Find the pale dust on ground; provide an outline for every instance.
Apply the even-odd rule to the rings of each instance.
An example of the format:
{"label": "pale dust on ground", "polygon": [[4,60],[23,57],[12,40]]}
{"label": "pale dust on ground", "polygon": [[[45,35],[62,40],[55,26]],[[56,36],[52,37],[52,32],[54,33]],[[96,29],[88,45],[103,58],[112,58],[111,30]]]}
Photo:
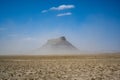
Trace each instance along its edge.
{"label": "pale dust on ground", "polygon": [[83,56],[79,57],[80,56],[70,57],[71,56],[65,57],[45,57],[37,57],[33,56],[27,57],[21,56],[23,57],[2,57],[1,55],[0,60],[0,80],[120,80],[120,56],[114,57],[105,57],[101,56],[100,58],[95,56],[93,57],[88,57]]}

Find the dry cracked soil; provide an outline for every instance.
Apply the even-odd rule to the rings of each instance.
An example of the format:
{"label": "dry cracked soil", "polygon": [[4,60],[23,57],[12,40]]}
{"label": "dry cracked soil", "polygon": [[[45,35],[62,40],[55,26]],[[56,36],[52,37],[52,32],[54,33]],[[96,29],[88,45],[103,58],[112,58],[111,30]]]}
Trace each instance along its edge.
{"label": "dry cracked soil", "polygon": [[0,59],[0,80],[120,80],[120,55],[112,56],[114,55],[108,56],[106,55],[102,56],[96,55],[98,56],[1,56]]}

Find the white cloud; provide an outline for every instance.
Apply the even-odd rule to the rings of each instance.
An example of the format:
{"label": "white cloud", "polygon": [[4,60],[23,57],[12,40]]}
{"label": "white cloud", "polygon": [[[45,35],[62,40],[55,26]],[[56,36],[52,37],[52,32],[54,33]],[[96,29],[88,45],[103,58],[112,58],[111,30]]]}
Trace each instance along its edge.
{"label": "white cloud", "polygon": [[75,8],[75,6],[73,5],[61,5],[57,7],[53,7],[49,9],[51,10],[62,10]]}
{"label": "white cloud", "polygon": [[73,14],[70,12],[66,12],[68,13],[61,13],[56,15],[60,17],[61,16],[68,16]]}
{"label": "white cloud", "polygon": [[62,4],[64,5],[61,5],[57,7],[52,7],[47,10],[42,10],[41,13],[45,13],[52,10],[59,10],[57,11],[63,10],[75,8],[75,6],[73,5],[68,5]]}
{"label": "white cloud", "polygon": [[41,13],[45,13],[49,11],[48,10],[45,10],[41,11]]}

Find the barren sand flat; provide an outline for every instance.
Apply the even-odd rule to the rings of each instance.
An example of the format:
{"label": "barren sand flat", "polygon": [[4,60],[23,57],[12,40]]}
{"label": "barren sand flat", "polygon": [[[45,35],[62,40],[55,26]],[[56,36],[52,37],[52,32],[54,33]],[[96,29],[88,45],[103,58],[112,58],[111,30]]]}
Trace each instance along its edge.
{"label": "barren sand flat", "polygon": [[0,59],[0,80],[120,80],[120,55],[83,55],[79,56],[1,56]]}

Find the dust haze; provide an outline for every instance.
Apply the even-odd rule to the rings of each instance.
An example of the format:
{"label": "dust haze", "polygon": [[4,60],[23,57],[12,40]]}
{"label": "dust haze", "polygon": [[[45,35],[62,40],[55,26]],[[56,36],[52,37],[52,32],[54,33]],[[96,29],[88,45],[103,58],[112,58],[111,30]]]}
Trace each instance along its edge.
{"label": "dust haze", "polygon": [[[0,46],[0,54],[14,54],[27,53],[31,51],[35,50],[39,48],[47,42],[47,40],[54,38],[57,38],[61,36],[65,36],[67,39],[68,40],[82,52],[96,53],[113,52],[120,52],[120,41],[119,31],[118,27],[120,26],[120,23],[118,23],[113,19],[109,19],[109,20],[103,17],[105,16],[101,15],[91,15],[86,18],[85,21],[79,23],[73,26],[79,26],[72,29],[72,30],[67,27],[64,28],[60,26],[70,26],[69,24],[67,25],[68,24],[57,25],[56,28],[48,31],[47,29],[37,30],[39,31],[34,32],[34,35],[29,35],[31,32],[27,29],[28,28],[24,29],[23,34],[21,34],[18,32],[13,32],[8,35],[8,37],[11,39],[1,40],[0,44],[3,46]],[[4,25],[6,28],[7,31],[7,28],[15,28],[19,26],[14,24],[16,23],[12,21],[7,21],[9,22],[4,23]],[[31,26],[32,21],[31,19],[25,24],[21,24],[21,26]],[[39,22],[35,22],[33,26],[40,26]],[[75,21],[72,22],[75,23]],[[80,25],[80,29],[79,27]],[[1,32],[2,34],[2,31]]]}

